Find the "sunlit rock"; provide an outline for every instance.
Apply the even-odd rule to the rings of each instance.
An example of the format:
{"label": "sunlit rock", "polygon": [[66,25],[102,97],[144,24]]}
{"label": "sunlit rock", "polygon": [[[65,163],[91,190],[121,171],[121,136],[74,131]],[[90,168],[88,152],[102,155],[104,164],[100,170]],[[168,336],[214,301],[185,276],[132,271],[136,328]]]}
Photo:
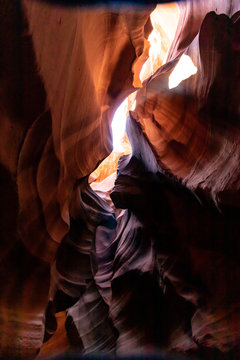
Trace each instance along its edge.
{"label": "sunlit rock", "polygon": [[[25,1],[19,2],[2,1],[0,7],[0,46],[1,50],[0,105],[1,110],[0,183],[1,207],[0,230],[1,234],[0,357],[4,359],[34,359],[40,349],[39,357],[62,353],[66,349],[80,354],[117,355],[167,353],[187,353],[206,359],[239,359],[240,350],[239,293],[239,219],[240,213],[239,180],[239,48],[239,0],[229,1],[207,0],[144,8],[102,7],[64,7],[44,1]],[[172,76],[180,75],[173,88]],[[184,58],[189,62],[180,70]]]}

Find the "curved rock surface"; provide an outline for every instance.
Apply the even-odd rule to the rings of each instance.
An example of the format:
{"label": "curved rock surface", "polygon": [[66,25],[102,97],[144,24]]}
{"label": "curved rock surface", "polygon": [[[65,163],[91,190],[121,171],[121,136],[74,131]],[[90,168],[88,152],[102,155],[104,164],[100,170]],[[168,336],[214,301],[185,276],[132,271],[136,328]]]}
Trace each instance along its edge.
{"label": "curved rock surface", "polygon": [[[114,174],[97,184],[89,185],[88,177],[112,150],[111,120],[117,107],[140,83],[140,72],[149,47],[147,38],[151,30],[149,16],[153,8],[128,9],[94,8],[75,8],[52,5],[39,1],[3,1],[0,5],[0,81],[1,135],[0,158],[1,207],[0,230],[1,234],[0,357],[8,359],[28,359],[45,354],[51,356],[55,349],[62,346],[82,354],[153,354],[159,351],[185,353],[207,359],[238,359],[240,354],[239,281],[240,273],[239,254],[239,124],[240,0],[229,1],[205,0],[200,2],[191,0],[180,3],[179,23],[165,62],[137,91],[135,110],[130,111],[127,122],[127,132],[133,152],[119,159],[116,180],[113,187]],[[198,72],[169,90],[169,76],[183,53],[190,56]]]}
{"label": "curved rock surface", "polygon": [[[70,224],[70,204],[75,195],[74,189],[77,185],[78,180],[90,174],[94,169],[111,151],[111,134],[110,127],[112,114],[122,99],[134,89],[132,85],[133,74],[131,70],[133,64],[141,54],[144,44],[144,28],[150,13],[150,9],[127,14],[123,11],[113,12],[106,9],[100,11],[88,9],[75,11],[38,2],[2,1],[1,6],[1,108],[2,112],[1,123],[1,172],[2,190],[1,216],[3,237],[2,246],[1,281],[2,285],[1,308],[1,355],[8,358],[34,356],[43,341],[45,316],[48,300],[50,272],[49,264],[53,263],[59,245],[68,231]],[[34,304],[37,296],[39,305]]]}

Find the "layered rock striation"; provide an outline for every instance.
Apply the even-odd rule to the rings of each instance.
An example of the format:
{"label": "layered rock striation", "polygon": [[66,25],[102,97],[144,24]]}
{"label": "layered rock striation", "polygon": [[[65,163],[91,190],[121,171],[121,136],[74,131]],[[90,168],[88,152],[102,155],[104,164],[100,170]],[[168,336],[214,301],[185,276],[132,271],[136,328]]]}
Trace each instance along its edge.
{"label": "layered rock striation", "polygon": [[[160,351],[184,353],[209,359],[238,358],[240,341],[239,294],[239,157],[239,64],[240,38],[239,1],[187,1],[179,4],[180,14],[179,23],[164,64],[141,85],[140,72],[149,46],[147,39],[151,29],[149,17],[153,8],[73,8],[26,0],[20,3],[3,1],[0,6],[1,88],[0,157],[1,181],[1,236],[0,357],[8,359],[15,358],[26,359],[35,357],[41,348],[40,355],[52,355],[63,338],[65,348],[84,354],[153,354]],[[133,152],[119,159],[115,184],[108,178],[97,186],[90,187],[88,177],[112,151],[111,121],[116,108],[127,96],[137,90],[136,109],[130,112],[127,121],[127,133]],[[198,72],[170,90],[168,84],[169,76],[183,54],[190,56]]]}

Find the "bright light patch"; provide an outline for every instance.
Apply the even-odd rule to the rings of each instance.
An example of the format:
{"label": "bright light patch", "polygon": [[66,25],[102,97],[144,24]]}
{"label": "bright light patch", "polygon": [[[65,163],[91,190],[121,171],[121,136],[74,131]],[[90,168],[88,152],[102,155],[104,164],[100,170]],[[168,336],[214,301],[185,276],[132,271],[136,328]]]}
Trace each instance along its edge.
{"label": "bright light patch", "polygon": [[153,30],[150,35],[149,34],[148,40],[150,44],[149,53],[149,57],[145,62],[142,67],[139,77],[142,83],[145,80],[154,73],[154,65],[157,61],[158,57],[160,57],[161,47],[161,38],[159,33],[154,29]]}
{"label": "bright light patch", "polygon": [[165,63],[167,56],[168,50],[173,40],[176,31],[179,18],[179,9],[177,3],[172,3],[170,4],[158,4],[155,9],[150,16],[153,29],[148,38],[149,46],[149,56],[143,65],[139,76],[141,83],[148,78],[153,74]]}
{"label": "bright light patch", "polygon": [[186,55],[183,54],[180,59],[173,71],[169,77],[169,89],[171,89],[178,86],[182,80],[184,80],[188,78],[192,75],[197,73],[197,68],[193,63],[190,57]]}
{"label": "bright light patch", "polygon": [[136,100],[134,100],[131,108],[131,111],[134,111],[136,107]]}
{"label": "bright light patch", "polygon": [[124,149],[122,145],[122,140],[124,136],[126,125],[126,121],[128,109],[128,98],[126,98],[121,104],[116,111],[113,118],[112,123],[113,146],[113,151],[120,152],[124,152]]}

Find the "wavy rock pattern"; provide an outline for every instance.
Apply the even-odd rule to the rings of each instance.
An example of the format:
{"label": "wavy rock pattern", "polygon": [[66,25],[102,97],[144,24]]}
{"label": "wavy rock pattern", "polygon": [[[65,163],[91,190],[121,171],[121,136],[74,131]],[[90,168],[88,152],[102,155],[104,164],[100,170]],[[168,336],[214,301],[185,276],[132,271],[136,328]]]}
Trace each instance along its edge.
{"label": "wavy rock pattern", "polygon": [[[2,51],[1,64],[1,136],[3,140],[0,157],[1,163],[2,201],[1,205],[3,238],[1,272],[2,293],[1,300],[1,356],[8,358],[17,356],[22,358],[33,357],[43,341],[45,319],[44,314],[47,309],[46,338],[54,332],[55,322],[52,316],[56,308],[55,291],[66,309],[65,296],[55,283],[70,287],[71,282],[75,280],[62,269],[66,263],[59,265],[60,279],[55,279],[54,266],[52,270],[51,288],[48,296],[50,272],[49,263],[53,263],[59,245],[68,232],[72,216],[69,212],[72,199],[80,193],[73,191],[78,180],[92,172],[101,160],[111,152],[111,137],[110,124],[112,115],[116,107],[128,93],[134,90],[132,85],[133,75],[131,68],[134,61],[140,56],[144,42],[144,26],[150,14],[150,9],[127,15],[123,12],[95,11],[88,10],[76,11],[59,7],[54,7],[38,2],[23,2],[22,8],[17,0],[10,3],[4,0],[1,4],[1,47]],[[80,260],[86,263],[81,265],[83,286],[88,278],[93,276],[87,264],[88,255],[82,254]],[[65,240],[62,246],[64,250],[71,248]],[[19,290],[19,301],[11,300],[15,298]],[[38,307],[34,301],[38,293]],[[9,282],[4,280],[7,271]],[[69,293],[75,296],[76,289]],[[49,299],[52,303],[47,306]]]}
{"label": "wavy rock pattern", "polygon": [[[239,154],[238,150],[239,132],[238,124],[239,84],[234,80],[238,77],[239,69],[239,61],[238,36],[239,20],[233,16],[231,20],[227,15],[217,15],[211,11],[205,18],[201,26],[199,33],[192,43],[184,47],[184,52],[192,57],[199,71],[189,79],[185,80],[176,88],[169,90],[167,81],[169,75],[175,64],[173,57],[180,53],[179,47],[182,40],[172,45],[172,60],[169,54],[169,62],[158,71],[146,83],[145,87],[138,92],[136,109],[133,113],[133,117],[138,120],[152,147],[160,163],[173,174],[183,179],[189,187],[195,188],[199,185],[203,188],[210,189],[215,199],[225,197],[227,192],[238,191],[239,184],[236,174]],[[182,22],[183,29],[189,25]],[[174,104],[174,108],[170,105]]]}
{"label": "wavy rock pattern", "polygon": [[[239,358],[240,331],[239,308],[239,197],[239,1],[187,1],[180,4],[180,18],[176,34],[168,53],[166,64],[150,77],[137,92],[136,109],[129,114],[126,128],[133,152],[120,158],[115,184],[112,189],[113,176],[90,188],[88,177],[112,150],[110,123],[114,112],[123,99],[136,89],[142,64],[146,58],[150,8],[126,12],[121,8],[114,12],[107,9],[75,9],[49,5],[44,2],[23,0],[21,8],[18,1],[3,1],[0,6],[1,90],[1,132],[2,144],[0,150],[1,236],[0,357],[26,359],[35,357],[40,347],[45,355],[50,342],[58,346],[61,337],[68,348],[86,354],[149,354],[160,350],[194,354],[207,359]],[[182,53],[189,55],[198,69],[198,73],[172,89],[168,89],[168,78]],[[61,313],[62,320],[57,322],[55,313]],[[57,326],[61,327],[58,338]]]}
{"label": "wavy rock pattern", "polygon": [[[55,159],[49,158],[49,163],[44,163],[44,170],[48,166],[58,169],[58,173],[51,174],[52,182],[49,178],[47,190],[44,181],[40,181],[42,167],[38,168],[37,190],[42,205],[45,222],[49,234],[55,242],[60,242],[67,230],[66,225],[69,225],[69,207],[73,186],[77,180],[89,174],[111,151],[111,141],[110,124],[114,109],[125,96],[133,91],[131,65],[141,53],[144,45],[144,27],[150,12],[143,11],[138,14],[112,13],[104,11],[80,10],[58,7],[54,7],[38,2],[26,2],[24,4],[26,8],[30,31],[32,35],[36,56],[40,69],[47,95],[47,101],[51,110],[52,122],[52,137]],[[23,201],[21,205],[23,213],[27,204]],[[50,206],[52,212],[45,214]],[[93,153],[90,157],[83,155]],[[123,64],[121,60],[123,56],[125,60]]]}
{"label": "wavy rock pattern", "polygon": [[[193,338],[200,346],[212,347],[224,351],[234,348],[239,343],[238,332],[238,323],[239,289],[235,287],[240,270],[239,263],[238,222],[239,210],[233,206],[224,208],[224,213],[220,213],[211,200],[199,192],[197,196],[175,180],[164,174],[159,166],[157,171],[157,164],[153,153],[145,138],[141,133],[141,129],[133,118],[129,118],[128,132],[131,143],[138,138],[137,145],[134,149],[131,159],[123,159],[120,165],[119,173],[111,196],[116,206],[130,209],[141,222],[148,237],[148,243],[153,243],[156,261],[154,265],[157,271],[161,288],[168,292],[173,287],[176,293],[190,305],[191,302],[196,312],[191,319],[190,314],[188,320],[192,322]],[[174,348],[185,348],[175,338]],[[144,270],[144,263],[141,259],[139,270]],[[125,299],[122,288],[121,297],[124,305]],[[189,340],[188,343],[189,348],[194,348]],[[143,255],[147,257],[146,249]]]}

